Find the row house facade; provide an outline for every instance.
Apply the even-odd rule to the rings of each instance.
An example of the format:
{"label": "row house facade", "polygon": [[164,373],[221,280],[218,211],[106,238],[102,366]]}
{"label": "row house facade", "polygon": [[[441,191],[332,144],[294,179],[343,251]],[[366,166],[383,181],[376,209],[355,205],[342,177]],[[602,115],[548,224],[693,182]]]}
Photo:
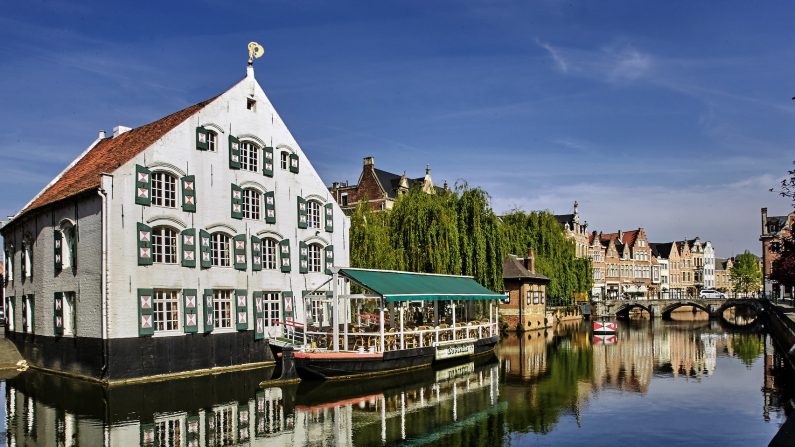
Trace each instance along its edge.
{"label": "row house facade", "polygon": [[657,294],[660,286],[660,275],[659,264],[653,256],[644,228],[630,231],[619,231],[615,233],[600,233],[592,232],[589,238],[588,244],[594,272],[594,288],[591,296],[609,299],[626,298],[646,298]]}
{"label": "row house facade", "polygon": [[[345,212],[349,214],[361,203],[368,203],[371,209],[379,211],[391,209],[399,196],[406,193],[412,188],[419,188],[424,192],[431,194],[438,190],[433,183],[430,172],[430,167],[426,166],[425,176],[417,178],[408,178],[405,172],[401,175],[396,174],[376,168],[374,157],[368,156],[363,159],[362,171],[356,184],[350,185],[346,182],[334,182],[328,189],[332,196]],[[442,189],[448,189],[446,181]]]}
{"label": "row house facade", "polygon": [[[781,297],[786,294],[785,287],[770,279],[773,261],[778,258],[782,243],[785,238],[793,237],[793,228],[795,228],[795,210],[786,215],[774,216],[768,215],[768,208],[761,208],[761,213],[762,227],[760,237],[762,244],[762,253],[763,291],[769,294],[774,294]],[[793,296],[795,292],[792,290],[788,292]]]}
{"label": "row house facade", "polygon": [[573,205],[573,214],[553,215],[562,227],[567,238],[573,242],[575,247],[575,255],[580,258],[586,258],[590,256],[591,246],[590,235],[587,230],[588,225],[587,221],[581,222],[579,212],[579,206],[576,200]]}
{"label": "row house facade", "polygon": [[715,286],[715,262],[714,249],[710,241],[702,242],[697,236],[696,238],[685,241],[691,253],[693,263],[694,285],[698,290],[705,289],[713,289]]}
{"label": "row house facade", "polygon": [[729,292],[734,290],[734,285],[731,276],[731,270],[733,266],[733,258],[715,258],[715,283],[714,288],[723,292]]}
{"label": "row house facade", "polygon": [[0,229],[4,240],[8,274],[5,281],[6,333],[32,367],[108,383],[267,365],[274,361],[267,340],[294,329],[294,322],[327,320],[323,301],[331,286],[327,283],[332,267],[348,265],[348,220],[262,90],[250,65],[244,78],[221,94],[139,128],[116,127],[110,137],[101,132],[97,140]]}

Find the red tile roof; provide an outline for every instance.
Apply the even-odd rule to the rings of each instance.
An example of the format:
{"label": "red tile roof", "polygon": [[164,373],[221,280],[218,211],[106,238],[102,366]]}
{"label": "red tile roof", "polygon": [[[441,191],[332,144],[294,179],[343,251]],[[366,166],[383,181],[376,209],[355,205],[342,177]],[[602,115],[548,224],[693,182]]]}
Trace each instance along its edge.
{"label": "red tile roof", "polygon": [[39,194],[18,216],[22,215],[44,206],[99,187],[101,173],[111,173],[116,169],[150,146],[168,132],[204,107],[217,97],[214,97],[191,106],[153,122],[126,132],[114,138],[106,138],[100,141],[70,168],[64,172],[58,180]]}

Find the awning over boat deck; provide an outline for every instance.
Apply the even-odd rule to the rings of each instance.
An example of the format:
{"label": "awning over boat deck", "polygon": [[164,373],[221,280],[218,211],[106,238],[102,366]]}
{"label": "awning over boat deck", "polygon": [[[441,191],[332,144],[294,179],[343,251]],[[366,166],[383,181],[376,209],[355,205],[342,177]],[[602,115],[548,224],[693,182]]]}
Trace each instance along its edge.
{"label": "awning over boat deck", "polygon": [[463,276],[417,273],[394,271],[347,268],[340,268],[339,274],[383,297],[387,302],[404,301],[473,300],[500,300],[506,297],[502,294],[494,292],[482,286],[471,277]]}

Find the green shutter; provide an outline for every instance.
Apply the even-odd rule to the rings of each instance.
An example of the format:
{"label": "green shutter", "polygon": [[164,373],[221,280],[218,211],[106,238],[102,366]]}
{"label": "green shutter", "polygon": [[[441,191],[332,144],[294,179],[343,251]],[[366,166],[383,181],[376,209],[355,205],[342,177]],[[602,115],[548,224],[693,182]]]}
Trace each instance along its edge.
{"label": "green shutter", "polygon": [[26,252],[26,244],[23,240],[23,242],[21,246],[21,269],[21,275],[20,279],[24,282],[25,276],[26,278],[26,264],[25,260]]}
{"label": "green shutter", "polygon": [[295,330],[294,321],[295,323],[295,312],[294,308],[295,302],[292,291],[284,291],[281,293],[282,297],[282,312],[286,334],[291,335]]}
{"label": "green shutter", "polygon": [[140,441],[139,443],[140,447],[154,447],[159,444],[157,444],[157,425],[153,423],[146,424],[142,423],[140,425]]}
{"label": "green shutter", "polygon": [[265,332],[264,328],[265,323],[264,306],[264,292],[260,291],[254,291],[253,294],[254,305],[255,333],[255,340],[265,339]]}
{"label": "green shutter", "polygon": [[325,268],[325,273],[328,275],[332,274],[331,270],[334,264],[334,256],[333,245],[329,245],[325,247],[325,258],[324,262]]}
{"label": "green shutter", "polygon": [[304,241],[299,241],[299,273],[308,273],[308,246]]}
{"label": "green shutter", "polygon": [[183,211],[190,212],[196,212],[196,200],[195,179],[195,175],[189,175],[181,178],[182,190],[182,207]]}
{"label": "green shutter", "polygon": [[154,292],[153,289],[144,289],[140,288],[137,289],[138,303],[138,319],[139,323],[138,327],[139,331],[139,336],[148,336],[154,334],[153,296]]}
{"label": "green shutter", "polygon": [[281,271],[288,274],[291,270],[290,253],[290,246],[289,239],[283,239],[279,244],[280,257],[280,261]]}
{"label": "green shutter", "polygon": [[334,232],[333,209],[333,203],[329,203],[325,205],[325,232]]}
{"label": "green shutter", "polygon": [[238,139],[231,135],[229,137],[229,169],[240,169],[241,166],[240,161],[240,143]]}
{"label": "green shutter", "polygon": [[262,242],[260,238],[256,236],[252,235],[250,239],[251,247],[251,255],[252,271],[262,271]]}
{"label": "green shutter", "polygon": [[181,232],[181,243],[182,247],[181,252],[181,266],[186,267],[195,268],[196,264],[196,232],[194,228],[186,229]]}
{"label": "green shutter", "polygon": [[196,289],[183,289],[182,293],[183,295],[183,312],[184,316],[183,323],[184,333],[196,333],[198,330],[198,297]]}
{"label": "green shutter", "polygon": [[54,227],[53,231],[54,243],[53,242],[54,256],[54,270],[56,274],[62,270],[63,242],[63,235],[60,229]]}
{"label": "green shutter", "polygon": [[263,148],[264,159],[263,168],[263,175],[269,177],[273,177],[274,169],[273,167],[274,163],[274,154],[273,147],[267,146]]}
{"label": "green shutter", "polygon": [[298,173],[299,171],[299,158],[297,154],[290,153],[289,158],[289,168],[290,172],[294,173]]}
{"label": "green shutter", "polygon": [[69,249],[71,260],[71,268],[76,270],[77,266],[77,246],[78,228],[76,222],[75,225],[71,226],[69,230],[68,241],[69,245]]}
{"label": "green shutter", "polygon": [[231,217],[235,219],[242,219],[243,215],[242,210],[242,188],[235,184],[231,184]]}
{"label": "green shutter", "polygon": [[136,165],[136,179],[135,184],[136,188],[135,197],[135,203],[138,204],[148,206],[151,204],[151,171],[145,167],[140,165]]}
{"label": "green shutter", "polygon": [[137,223],[137,235],[138,257],[138,265],[151,265],[152,263],[151,227],[148,226],[142,223]]}
{"label": "green shutter", "polygon": [[234,268],[238,270],[245,271],[247,268],[246,243],[246,236],[243,234],[234,236],[232,239],[233,247],[234,264]]}
{"label": "green shutter", "polygon": [[53,313],[53,320],[54,334],[57,336],[62,336],[64,331],[63,310],[63,292],[54,292]]}
{"label": "green shutter", "polygon": [[306,200],[299,196],[297,196],[297,210],[298,224],[298,228],[305,229],[307,228],[307,205]]}
{"label": "green shutter", "polygon": [[275,207],[275,191],[271,191],[264,194],[264,208],[265,222],[269,224],[276,224]]}
{"label": "green shutter", "polygon": [[202,269],[211,268],[211,238],[210,233],[204,230],[200,230],[199,233],[200,266]]}
{"label": "green shutter", "polygon": [[186,419],[186,446],[200,446],[200,419],[197,413],[193,412],[188,412]]}
{"label": "green shutter", "polygon": [[214,300],[214,293],[213,289],[205,289],[203,295],[204,317],[204,333],[211,333],[214,328],[214,308],[213,304]]}
{"label": "green shutter", "polygon": [[204,127],[200,126],[196,128],[196,150],[209,150],[208,131]]}
{"label": "green shutter", "polygon": [[236,330],[248,330],[248,313],[247,290],[243,289],[235,290],[235,300]]}

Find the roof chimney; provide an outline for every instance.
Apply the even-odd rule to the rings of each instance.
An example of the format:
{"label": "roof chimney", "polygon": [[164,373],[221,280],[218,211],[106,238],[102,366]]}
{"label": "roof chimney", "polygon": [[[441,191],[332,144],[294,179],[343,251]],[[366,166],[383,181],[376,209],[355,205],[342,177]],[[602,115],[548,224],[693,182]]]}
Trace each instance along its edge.
{"label": "roof chimney", "polygon": [[98,137],[99,139],[103,139],[106,138],[106,134],[104,130],[100,130],[98,133]]}
{"label": "roof chimney", "polygon": [[367,156],[369,157],[364,157],[364,166],[374,166],[374,157],[372,156]]}
{"label": "roof chimney", "polygon": [[618,230],[618,238],[619,242],[622,242],[623,240],[623,232],[622,230]]}
{"label": "roof chimney", "polygon": [[766,207],[762,207],[764,208],[761,208],[762,228],[762,234],[765,235],[768,233],[767,228],[767,213],[768,211]]}
{"label": "roof chimney", "polygon": [[126,126],[118,125],[120,126],[115,126],[113,129],[113,138],[117,137],[122,134],[131,130],[131,128]]}
{"label": "roof chimney", "polygon": [[534,253],[532,249],[532,247],[528,247],[527,254],[527,256],[525,260],[525,268],[531,273],[535,273],[535,268]]}

